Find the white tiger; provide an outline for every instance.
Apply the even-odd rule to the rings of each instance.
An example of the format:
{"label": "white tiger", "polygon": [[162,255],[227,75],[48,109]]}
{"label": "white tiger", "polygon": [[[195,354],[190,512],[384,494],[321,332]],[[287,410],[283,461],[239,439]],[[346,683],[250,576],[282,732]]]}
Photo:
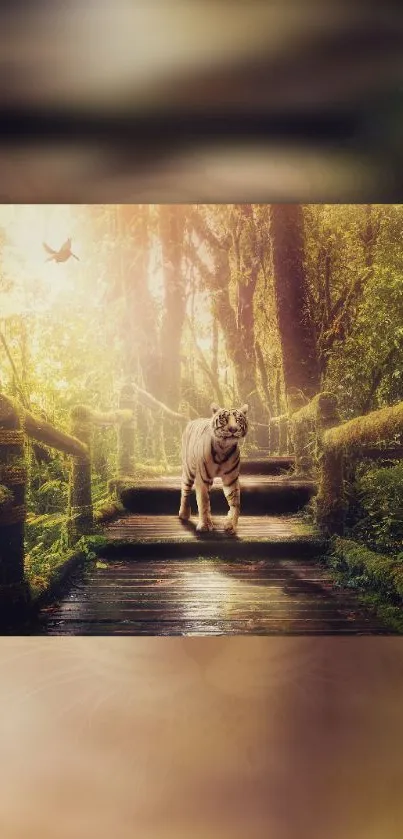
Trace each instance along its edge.
{"label": "white tiger", "polygon": [[196,531],[209,531],[214,529],[211,517],[210,499],[209,495],[214,477],[221,476],[224,493],[229,506],[228,518],[225,525],[225,530],[232,535],[236,533],[240,510],[240,493],[239,476],[240,454],[239,442],[245,437],[248,429],[247,411],[248,405],[243,405],[240,409],[224,410],[215,404],[211,404],[212,417],[196,419],[188,423],[182,436],[182,468],[181,499],[179,518],[183,521],[187,521],[191,513],[189,498],[194,483],[199,517]]}

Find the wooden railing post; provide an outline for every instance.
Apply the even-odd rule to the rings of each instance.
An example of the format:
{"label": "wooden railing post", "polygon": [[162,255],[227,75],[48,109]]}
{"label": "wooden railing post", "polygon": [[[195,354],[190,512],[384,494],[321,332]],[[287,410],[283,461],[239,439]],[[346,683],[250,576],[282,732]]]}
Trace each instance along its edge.
{"label": "wooden railing post", "polygon": [[339,419],[336,396],[326,391],[318,394],[308,403],[292,414],[290,420],[294,445],[295,459],[295,475],[308,475],[313,473],[320,464],[323,452],[323,436],[326,430],[338,423]]}
{"label": "wooden railing post", "polygon": [[307,476],[311,474],[313,469],[313,459],[312,454],[309,449],[310,439],[310,429],[308,421],[305,419],[298,422],[296,420],[292,425],[292,433],[295,461],[294,471],[296,476]]}
{"label": "wooden railing post", "polygon": [[289,421],[287,415],[284,415],[279,418],[278,426],[279,432],[279,442],[278,447],[279,451],[279,455],[284,455],[288,453],[288,435]]}
{"label": "wooden railing post", "polygon": [[76,406],[71,413],[71,433],[87,447],[87,455],[75,455],[71,457],[71,463],[69,489],[69,500],[67,525],[68,541],[72,547],[81,536],[89,534],[93,531],[94,524],[91,482],[91,460],[92,424],[90,414],[84,406]]}
{"label": "wooden railing post", "polygon": [[403,434],[403,401],[398,404],[380,409],[338,425],[337,409],[329,405],[323,414],[321,446],[322,450],[320,484],[317,499],[317,513],[319,526],[329,535],[343,533],[345,513],[347,507],[344,489],[344,461],[353,459],[369,450],[371,446],[382,444],[393,449],[396,445],[396,438]]}
{"label": "wooden railing post", "polygon": [[[119,478],[124,477],[131,477],[134,473],[134,425],[133,416],[127,421],[120,421],[117,427],[118,448],[117,469]],[[124,385],[121,390],[119,402],[119,409],[133,412],[135,407],[134,390],[130,385]]]}
{"label": "wooden railing post", "polygon": [[318,404],[316,428],[316,455],[319,468],[319,484],[316,499],[316,516],[318,525],[323,533],[327,535],[341,535],[344,528],[345,506],[344,487],[344,457],[342,449],[329,449],[324,444],[324,436],[326,431],[338,425],[340,420],[336,397],[328,392],[318,395]]}
{"label": "wooden railing post", "polygon": [[322,455],[318,493],[316,497],[316,515],[317,523],[321,531],[328,536],[335,535],[342,535],[344,527],[344,520],[346,508],[344,494],[344,458],[341,450],[325,450]]}
{"label": "wooden railing post", "polygon": [[25,580],[24,569],[24,530],[26,514],[25,497],[26,493],[27,473],[24,448],[24,435],[18,413],[12,401],[0,393],[0,623],[7,622],[17,616],[29,604],[29,588]]}
{"label": "wooden railing post", "polygon": [[292,448],[295,456],[294,471],[295,476],[305,477],[311,475],[314,467],[314,463],[312,453],[310,449],[310,431],[313,423],[309,407],[312,403],[307,403],[302,392],[291,389],[288,395],[287,400],[290,417],[289,433],[292,443]]}
{"label": "wooden railing post", "polygon": [[277,454],[279,447],[279,428],[277,418],[273,418],[269,420],[269,451],[271,455]]}

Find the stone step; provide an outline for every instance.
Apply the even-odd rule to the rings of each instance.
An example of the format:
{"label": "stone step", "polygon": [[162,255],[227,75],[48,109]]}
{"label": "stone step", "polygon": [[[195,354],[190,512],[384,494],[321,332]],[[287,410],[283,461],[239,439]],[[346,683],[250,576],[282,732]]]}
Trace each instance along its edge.
{"label": "stone step", "polygon": [[[256,515],[278,513],[294,513],[302,509],[316,492],[316,485],[314,481],[301,480],[273,475],[256,475],[241,474],[241,511],[247,515]],[[180,476],[168,476],[137,481],[133,486],[125,482],[115,482],[119,498],[128,511],[139,514],[174,515],[178,513],[180,501]],[[220,478],[216,479],[210,494],[212,513],[223,514],[229,510],[224,495]],[[191,497],[192,510],[196,513],[196,503],[194,490]]]}
{"label": "stone step", "polygon": [[[242,474],[283,475],[287,473],[293,468],[295,462],[295,458],[292,454],[271,456],[262,452],[258,452],[248,458],[241,455],[241,470]],[[180,474],[181,470],[180,463],[176,468],[176,474]]]}
{"label": "stone step", "polygon": [[275,457],[251,457],[241,460],[241,473],[247,475],[252,474],[256,475],[260,474],[265,475],[283,475],[290,471],[294,465],[295,461],[295,457],[291,455],[280,455]]}

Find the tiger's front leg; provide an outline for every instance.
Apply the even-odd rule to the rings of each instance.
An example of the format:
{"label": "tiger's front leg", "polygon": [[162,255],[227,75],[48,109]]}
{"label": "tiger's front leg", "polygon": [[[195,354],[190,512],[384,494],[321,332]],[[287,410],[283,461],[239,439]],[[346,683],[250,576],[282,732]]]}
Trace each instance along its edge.
{"label": "tiger's front leg", "polygon": [[189,477],[185,472],[182,476],[181,487],[181,498],[179,514],[179,519],[183,521],[188,521],[191,515],[191,507],[189,499],[192,491],[193,483],[192,477]]}
{"label": "tiger's front leg", "polygon": [[214,526],[211,517],[210,497],[209,493],[213,482],[207,484],[199,477],[197,476],[195,485],[196,493],[196,497],[199,516],[199,520],[196,529],[199,532],[206,531],[210,531],[214,529]]}
{"label": "tiger's front leg", "polygon": [[240,488],[239,477],[228,483],[225,482],[225,478],[223,475],[223,488],[226,499],[229,506],[229,510],[224,527],[225,531],[232,535],[236,535],[240,509]]}

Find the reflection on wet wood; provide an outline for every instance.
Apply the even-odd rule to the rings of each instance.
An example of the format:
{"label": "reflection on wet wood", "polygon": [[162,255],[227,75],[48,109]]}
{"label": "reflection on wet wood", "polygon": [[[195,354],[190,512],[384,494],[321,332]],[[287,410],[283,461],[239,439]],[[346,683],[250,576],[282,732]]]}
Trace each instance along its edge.
{"label": "reflection on wet wood", "polygon": [[312,561],[251,558],[246,563],[212,558],[187,559],[117,560],[105,561],[78,573],[69,592],[60,602],[41,611],[39,631],[47,634],[110,635],[218,635],[372,634],[387,632],[360,607],[352,593],[335,589],[327,572]]}

